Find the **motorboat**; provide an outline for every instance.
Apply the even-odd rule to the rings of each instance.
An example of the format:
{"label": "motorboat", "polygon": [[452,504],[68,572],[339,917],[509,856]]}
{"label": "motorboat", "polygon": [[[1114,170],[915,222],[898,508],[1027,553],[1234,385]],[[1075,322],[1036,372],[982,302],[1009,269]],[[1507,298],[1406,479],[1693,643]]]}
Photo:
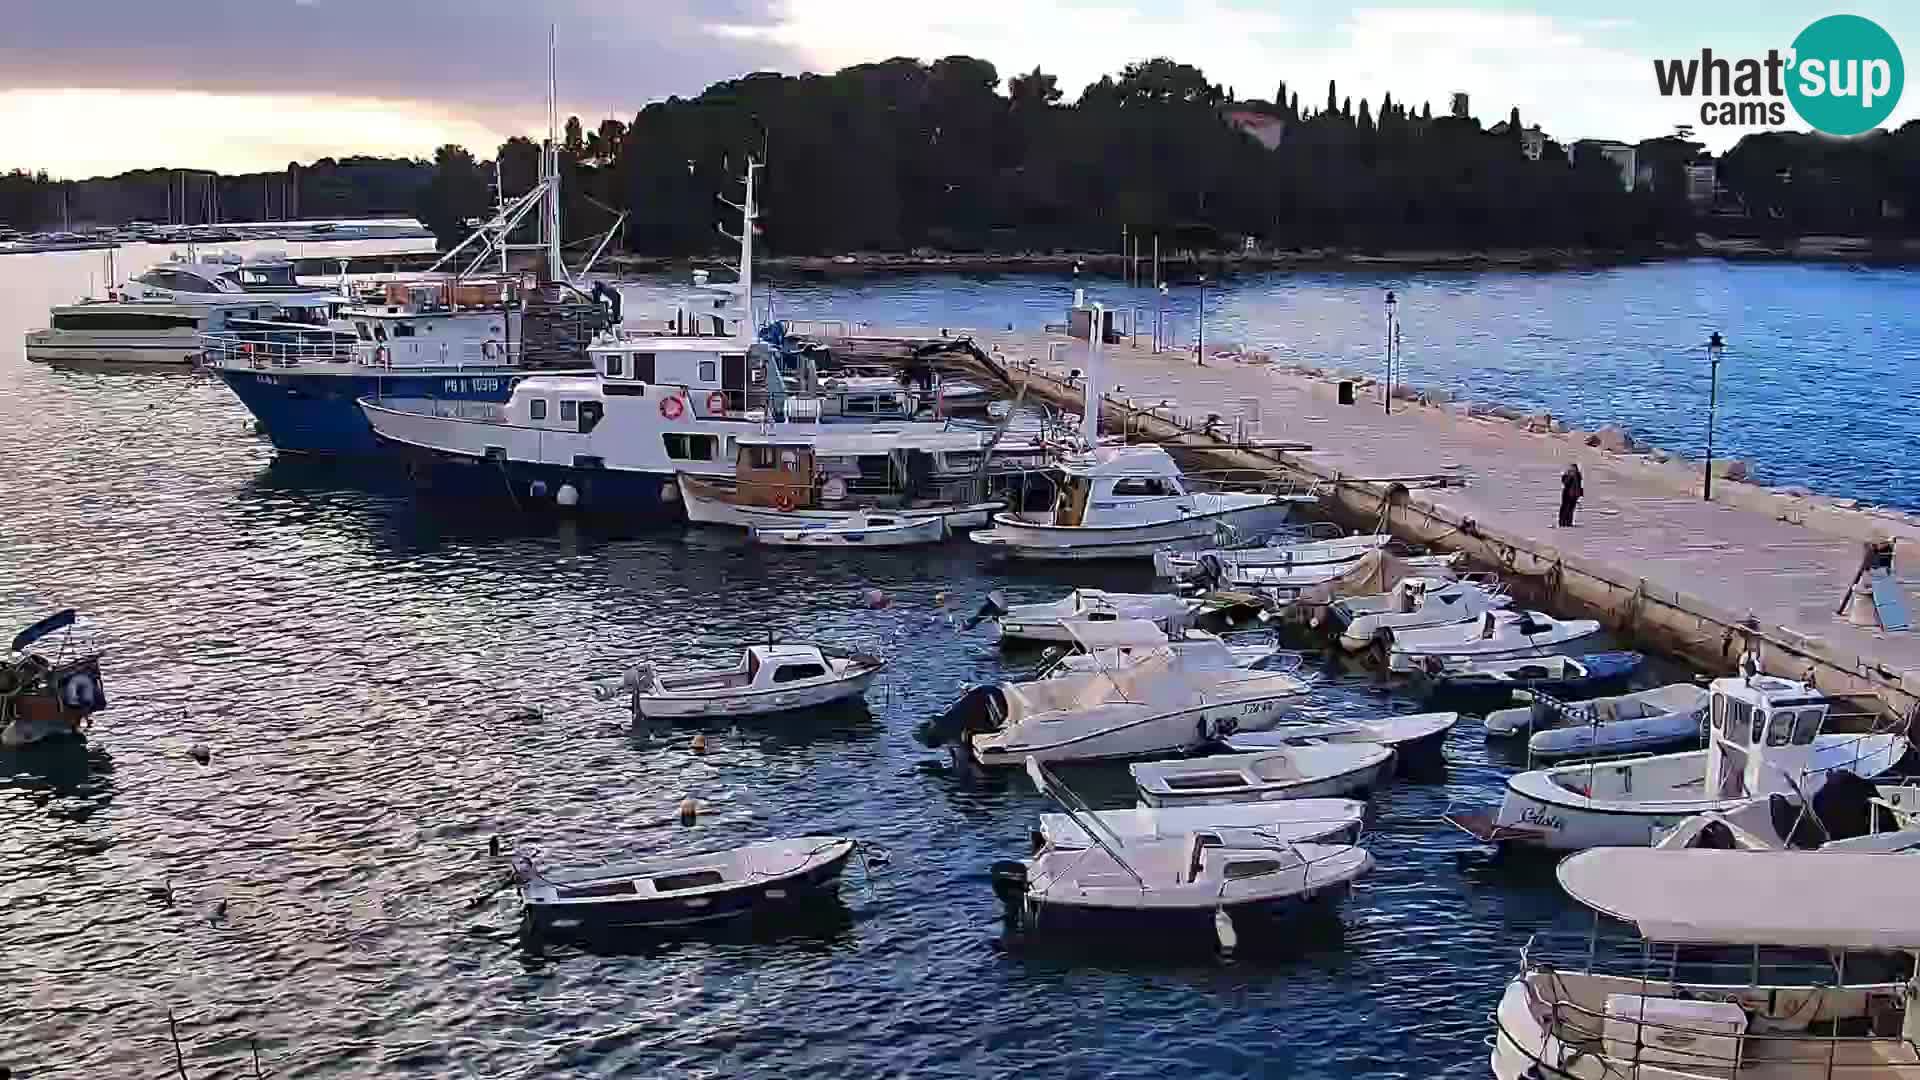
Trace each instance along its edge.
{"label": "motorboat", "polygon": [[1310,722],[1291,720],[1262,731],[1230,734],[1221,741],[1229,751],[1246,753],[1313,743],[1368,743],[1382,745],[1394,751],[1396,767],[1403,773],[1412,773],[1443,764],[1442,747],[1460,718],[1457,712],[1436,712],[1353,719],[1332,719]]}
{"label": "motorboat", "polygon": [[1443,665],[1449,660],[1460,658],[1485,659],[1543,656],[1564,650],[1599,633],[1601,625],[1595,620],[1561,620],[1540,611],[1486,610],[1478,620],[1467,623],[1388,632],[1388,669],[1397,672],[1412,672],[1436,660]]}
{"label": "motorboat", "polygon": [[1837,773],[1805,805],[1777,794],[1751,800],[1735,809],[1694,814],[1659,835],[1651,846],[1658,849],[1709,848],[1748,851],[1818,850],[1881,853],[1912,853],[1920,850],[1920,824],[1885,811],[1884,791],[1869,781]]}
{"label": "motorboat", "polygon": [[859,842],[835,836],[806,836],[762,842],[707,852],[567,868],[541,866],[533,854],[514,857],[514,879],[523,901],[526,920],[535,932],[562,935],[590,935],[595,932],[682,928],[751,917],[761,918],[801,902],[831,894]]}
{"label": "motorboat", "polygon": [[1160,550],[1153,555],[1156,574],[1162,578],[1179,579],[1199,571],[1209,557],[1232,570],[1252,570],[1256,568],[1290,569],[1295,568],[1344,566],[1355,562],[1371,552],[1384,549],[1393,539],[1386,533],[1338,535],[1337,527],[1332,529],[1335,535],[1300,541],[1279,541],[1263,545],[1189,550]]}
{"label": "motorboat", "polygon": [[1496,811],[1449,811],[1445,819],[1487,843],[1562,850],[1604,846],[1646,846],[1663,832],[1693,814],[1734,809],[1753,799],[1777,793],[1804,803],[1833,774],[1844,772],[1869,780],[1892,769],[1908,752],[1908,740],[1896,734],[1822,734],[1831,702],[1805,682],[1756,674],[1711,682],[1707,750],[1566,765],[1528,771],[1509,778],[1503,799]]}
{"label": "motorboat", "polygon": [[[1289,843],[1352,843],[1360,836],[1367,805],[1359,800],[1339,798],[1309,798],[1266,802],[1167,807],[1141,806],[1111,810],[1083,811],[1124,843],[1169,839],[1211,828],[1252,829]],[[1089,835],[1067,813],[1042,813],[1036,837],[1036,849],[1049,845],[1062,849],[1094,847]]]}
{"label": "motorboat", "polygon": [[24,342],[28,359],[39,362],[83,362],[189,368],[203,361],[205,335],[223,336],[264,350],[270,343],[305,340],[314,335],[334,340],[324,323],[346,298],[323,290],[287,291],[266,295],[249,291],[232,277],[228,266],[200,263],[170,263],[148,269],[127,282],[109,289],[105,298],[90,298],[50,308],[48,327],[29,331]]}
{"label": "motorboat", "polygon": [[1523,691],[1519,694],[1534,699],[1524,706],[1488,713],[1484,725],[1489,736],[1529,734],[1529,752],[1535,760],[1642,753],[1683,744],[1698,746],[1706,729],[1709,694],[1705,687],[1692,684],[1673,684],[1657,688],[1575,702],[1561,702],[1543,693]]}
{"label": "motorboat", "polygon": [[1317,503],[1317,496],[1194,491],[1167,451],[1157,446],[1100,446],[1065,458],[1054,468],[1057,489],[1052,508],[1044,510],[1013,510],[993,514],[991,528],[972,534],[971,540],[1011,557],[1044,560],[1150,559],[1161,547],[1211,538],[1222,528],[1259,533],[1279,528],[1298,506]]}
{"label": "motorboat", "polygon": [[830,548],[888,548],[939,543],[949,536],[945,518],[939,517],[911,519],[897,514],[860,510],[844,523],[791,528],[753,527],[748,536],[753,543],[770,546]]}
{"label": "motorboat", "polygon": [[58,631],[70,629],[77,618],[74,609],[65,609],[24,628],[12,639],[7,657],[0,659],[0,748],[9,750],[46,741],[84,738],[93,714],[107,707],[97,654],[84,653],[68,658],[64,646],[52,656],[30,648]]}
{"label": "motorboat", "polygon": [[1294,675],[1223,666],[1218,659],[1168,646],[1134,659],[1126,665],[1023,682],[1006,682],[970,690],[935,727],[936,733],[955,732],[956,750],[981,766],[1015,766],[1030,757],[1043,761],[1129,759],[1197,748],[1230,730],[1256,730],[1276,723],[1311,690],[1309,684]]}
{"label": "motorboat", "polygon": [[[1594,930],[1569,941],[1536,934],[1521,952],[1521,969],[1505,989],[1493,1014],[1490,1065],[1495,1080],[1645,1080],[1735,1076],[1819,1080],[1840,1076],[1892,1080],[1920,1071],[1920,980],[1908,955],[1920,949],[1920,909],[1910,901],[1920,888],[1920,860],[1854,852],[1754,852],[1719,850],[1652,850],[1610,847],[1580,853],[1561,862],[1555,874],[1567,895],[1594,912]],[[1601,915],[1633,925],[1638,940],[1601,935]]]}
{"label": "motorboat", "polygon": [[[1085,651],[1061,655],[1048,671],[1051,676],[1124,667],[1168,647],[1181,655],[1184,663],[1193,666],[1211,666],[1219,669],[1255,667],[1282,653],[1279,634],[1265,629],[1230,631],[1222,634],[1191,627],[1179,631],[1171,638],[1158,625],[1141,619],[1076,626],[1076,644]],[[1302,663],[1298,654],[1289,654],[1296,661],[1291,671],[1297,671]]]}
{"label": "motorboat", "polygon": [[[1202,553],[1193,570],[1184,570],[1177,576],[1182,585],[1204,590],[1235,589],[1258,593],[1277,603],[1292,603],[1332,585],[1353,574],[1371,556],[1364,556],[1344,562],[1256,565],[1244,565],[1209,552]],[[1402,567],[1430,579],[1449,580],[1455,577],[1464,556],[1457,553],[1451,555],[1411,556],[1397,559]]]}
{"label": "motorboat", "polygon": [[1414,577],[1403,580],[1386,593],[1336,600],[1328,608],[1328,619],[1341,646],[1351,652],[1366,649],[1386,630],[1398,634],[1415,630],[1473,622],[1489,611],[1506,607],[1511,600],[1485,579],[1442,579]]}
{"label": "motorboat", "polygon": [[1087,588],[1073,590],[1057,601],[1007,606],[997,620],[1001,643],[1077,643],[1088,626],[1125,621],[1143,621],[1160,624],[1163,630],[1178,630],[1193,619],[1195,604],[1185,598],[1163,593],[1129,593]]}
{"label": "motorboat", "polygon": [[1394,752],[1390,747],[1373,742],[1321,743],[1289,745],[1247,752],[1137,763],[1129,767],[1141,802],[1149,806],[1184,806],[1343,796],[1368,792],[1385,783],[1394,773]]}
{"label": "motorboat", "polygon": [[1149,941],[1168,944],[1198,939],[1232,952],[1243,933],[1257,937],[1270,931],[1281,918],[1334,902],[1373,867],[1373,856],[1356,845],[1291,842],[1266,829],[1208,826],[1170,837],[1124,837],[1116,833],[1034,761],[1028,767],[1041,789],[1055,799],[1089,846],[1045,845],[1029,859],[1001,861],[993,867],[993,886],[1020,930],[1034,938],[1047,939],[1094,935],[1104,942]]}
{"label": "motorboat", "polygon": [[1515,691],[1546,692],[1563,697],[1594,693],[1627,680],[1644,665],[1645,655],[1627,650],[1571,656],[1562,655],[1489,659],[1429,657],[1412,674],[1428,699],[1510,701]]}
{"label": "motorboat", "polygon": [[738,718],[814,708],[862,696],[886,663],[877,656],[808,644],[769,644],[748,646],[735,666],[725,669],[661,674],[645,663],[628,670],[616,684],[600,684],[595,693],[604,700],[629,691],[636,719]]}

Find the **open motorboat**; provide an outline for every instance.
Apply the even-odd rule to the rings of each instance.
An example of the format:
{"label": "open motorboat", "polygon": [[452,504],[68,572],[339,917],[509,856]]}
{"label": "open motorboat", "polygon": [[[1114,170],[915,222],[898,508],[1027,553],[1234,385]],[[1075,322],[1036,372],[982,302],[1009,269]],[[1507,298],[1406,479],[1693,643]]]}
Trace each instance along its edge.
{"label": "open motorboat", "polygon": [[1878,788],[1873,782],[1837,772],[1804,804],[1777,794],[1751,800],[1731,810],[1705,812],[1687,818],[1658,837],[1653,848],[1714,848],[1749,851],[1819,850],[1882,853],[1912,853],[1920,850],[1920,825],[1903,814],[1888,812],[1887,797],[1898,798],[1905,788]]}
{"label": "open motorboat", "polygon": [[1716,679],[1711,685],[1707,750],[1561,766],[1521,773],[1509,779],[1502,803],[1495,812],[1448,812],[1446,819],[1485,842],[1565,850],[1602,846],[1647,846],[1661,833],[1693,814],[1734,809],[1753,799],[1777,793],[1804,802],[1833,774],[1844,771],[1868,780],[1893,768],[1909,750],[1906,738],[1890,734],[1821,734],[1830,701],[1804,683],[1769,675]]}
{"label": "open motorboat", "polygon": [[[1365,564],[1367,556],[1344,562],[1314,563],[1298,565],[1243,565],[1210,552],[1201,554],[1193,570],[1181,571],[1177,578],[1183,585],[1205,590],[1230,589],[1249,590],[1281,603],[1294,602],[1329,587],[1353,574]],[[1395,557],[1402,568],[1436,580],[1452,580],[1465,557],[1457,553],[1450,555]]]}
{"label": "open motorboat", "polygon": [[1142,803],[1151,806],[1180,806],[1339,796],[1371,791],[1393,776],[1394,752],[1383,744],[1358,742],[1293,745],[1240,753],[1138,763],[1129,767]]}
{"label": "open motorboat", "polygon": [[616,684],[599,686],[595,693],[604,700],[630,690],[635,719],[682,719],[744,717],[811,708],[861,696],[886,663],[877,656],[805,644],[768,644],[747,647],[733,668],[679,673],[658,673],[645,663],[629,670]]}
{"label": "open motorboat", "polygon": [[1102,446],[1064,459],[1056,466],[1058,489],[1052,509],[1041,511],[1016,510],[994,514],[991,528],[971,535],[972,541],[1017,558],[1063,560],[1148,559],[1164,546],[1205,539],[1223,528],[1258,533],[1280,528],[1297,506],[1318,502],[1316,496],[1193,491],[1168,452],[1157,446]]}
{"label": "open motorboat", "polygon": [[1619,651],[1581,655],[1507,658],[1485,660],[1468,658],[1453,659],[1429,658],[1413,673],[1428,699],[1510,701],[1515,691],[1527,690],[1565,696],[1593,693],[1626,680],[1644,664],[1645,656],[1637,652]]}
{"label": "open motorboat", "polygon": [[533,855],[515,856],[514,875],[530,926],[538,932],[589,935],[595,931],[675,928],[757,916],[832,892],[859,842],[845,837],[811,836],[754,843],[729,849],[564,869],[540,866]]}
{"label": "open motorboat", "polygon": [[958,748],[981,766],[1012,766],[1030,757],[1043,761],[1139,758],[1197,748],[1231,730],[1256,730],[1280,721],[1293,704],[1309,693],[1309,684],[1294,675],[1224,667],[1219,659],[1169,646],[1132,660],[1125,666],[976,688],[956,703],[936,730],[957,729]]}
{"label": "open motorboat", "polygon": [[1528,744],[1530,755],[1537,760],[1645,753],[1682,744],[1698,746],[1706,730],[1709,694],[1705,687],[1689,684],[1673,684],[1659,688],[1577,702],[1558,702],[1544,695],[1524,691],[1535,698],[1528,706],[1489,713],[1485,721],[1488,735],[1531,734]]}
{"label": "open motorboat", "polygon": [[938,543],[948,537],[947,521],[941,517],[911,519],[901,515],[876,511],[860,510],[844,523],[808,526],[795,528],[753,527],[748,534],[753,543],[771,546],[802,547],[877,548],[910,546]]}
{"label": "open motorboat", "polygon": [[1539,611],[1498,610],[1486,610],[1476,622],[1401,631],[1385,631],[1389,642],[1388,668],[1397,672],[1410,672],[1436,660],[1443,665],[1449,660],[1460,658],[1485,659],[1540,656],[1563,650],[1600,632],[1600,624],[1594,620],[1561,620]]}
{"label": "open motorboat", "polygon": [[[1157,624],[1140,620],[1096,623],[1076,628],[1077,645],[1087,651],[1063,655],[1050,670],[1051,674],[1081,673],[1125,667],[1170,646],[1182,656],[1183,662],[1193,667],[1252,668],[1282,652],[1277,632],[1257,628],[1220,634],[1189,627],[1171,639]],[[1288,654],[1295,658],[1294,671],[1300,667],[1298,654]]]}
{"label": "open motorboat", "polygon": [[[1605,848],[1576,854],[1559,864],[1556,876],[1567,895],[1595,912],[1593,932],[1568,941],[1537,934],[1521,953],[1521,971],[1507,986],[1492,1017],[1491,1070],[1496,1080],[1666,1080],[1747,1077],[1774,1080],[1895,1080],[1920,1073],[1920,980],[1910,955],[1920,949],[1920,860],[1849,852],[1763,852]],[[1600,915],[1633,924],[1639,941],[1601,935]]]}
{"label": "open motorboat", "polygon": [[1492,610],[1506,607],[1511,600],[1481,579],[1448,580],[1414,576],[1401,581],[1387,593],[1336,600],[1329,605],[1328,619],[1342,647],[1352,652],[1366,649],[1385,631],[1399,634],[1414,630],[1473,622]]}
{"label": "open motorboat", "polygon": [[[1082,811],[1124,842],[1175,838],[1209,828],[1254,829],[1286,843],[1351,843],[1359,837],[1367,807],[1363,801],[1341,798],[1309,798],[1266,802],[1172,807],[1138,806],[1115,810]],[[1073,823],[1073,816],[1062,813],[1042,814],[1036,838],[1036,850],[1049,844],[1062,849],[1094,846],[1084,829]]]}
{"label": "open motorboat", "polygon": [[1057,601],[1007,606],[997,620],[1002,644],[1031,642],[1075,644],[1088,626],[1123,621],[1144,621],[1161,624],[1163,630],[1176,631],[1192,620],[1195,606],[1191,601],[1170,594],[1114,592],[1091,588],[1076,589]]}
{"label": "open motorboat", "polygon": [[1331,719],[1313,722],[1287,721],[1263,731],[1231,734],[1221,741],[1232,752],[1251,752],[1312,743],[1371,743],[1385,746],[1394,751],[1396,766],[1404,773],[1417,772],[1443,763],[1442,749],[1448,736],[1459,721],[1457,712],[1436,712],[1355,719]]}
{"label": "open motorboat", "polygon": [[1323,536],[1305,541],[1286,541],[1255,546],[1204,549],[1187,551],[1163,550],[1155,553],[1154,562],[1157,576],[1170,579],[1183,578],[1201,569],[1209,556],[1224,566],[1234,569],[1330,567],[1346,567],[1374,551],[1384,549],[1393,539],[1388,533]]}
{"label": "open motorboat", "polygon": [[1029,859],[1002,861],[993,867],[994,888],[1021,929],[1034,937],[1092,934],[1109,943],[1130,940],[1173,943],[1193,939],[1212,942],[1231,952],[1242,933],[1259,936],[1278,918],[1337,899],[1374,866],[1370,853],[1355,845],[1288,842],[1269,829],[1207,826],[1169,837],[1120,836],[1035,761],[1027,766],[1037,785],[1058,802],[1076,830],[1091,846],[1046,844]]}
{"label": "open motorboat", "polygon": [[73,609],[65,609],[24,628],[12,639],[7,657],[0,659],[0,748],[9,750],[49,740],[83,739],[92,714],[107,707],[97,654],[87,653],[68,658],[64,648],[51,657],[29,648],[59,630],[70,628],[77,618]]}

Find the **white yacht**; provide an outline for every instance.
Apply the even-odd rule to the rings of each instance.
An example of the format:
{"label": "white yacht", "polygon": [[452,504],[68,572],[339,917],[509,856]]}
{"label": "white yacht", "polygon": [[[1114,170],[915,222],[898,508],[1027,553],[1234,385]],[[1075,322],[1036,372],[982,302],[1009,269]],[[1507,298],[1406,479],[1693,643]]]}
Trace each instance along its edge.
{"label": "white yacht", "polygon": [[228,334],[254,341],[297,338],[312,333],[326,333],[323,326],[344,298],[325,291],[258,293],[247,291],[225,264],[170,262],[148,269],[106,295],[51,308],[48,327],[29,331],[24,341],[27,358],[39,362],[92,362],[190,367],[202,359],[204,334]]}

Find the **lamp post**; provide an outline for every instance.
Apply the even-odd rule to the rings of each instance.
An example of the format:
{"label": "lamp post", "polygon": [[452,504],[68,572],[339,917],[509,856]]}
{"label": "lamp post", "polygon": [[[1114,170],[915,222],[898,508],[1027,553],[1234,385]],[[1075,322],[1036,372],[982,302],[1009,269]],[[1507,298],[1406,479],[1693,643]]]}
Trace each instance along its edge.
{"label": "lamp post", "polygon": [[1205,321],[1206,315],[1206,274],[1199,274],[1199,304],[1198,327],[1197,366],[1204,366]]}
{"label": "lamp post", "polygon": [[1166,338],[1163,319],[1163,307],[1169,292],[1167,284],[1161,281],[1155,291],[1155,330],[1153,346],[1153,352],[1157,354],[1162,348]]}
{"label": "lamp post", "polygon": [[1394,291],[1390,290],[1386,293],[1385,302],[1386,320],[1387,324],[1385,378],[1383,400],[1385,413],[1390,415],[1394,376],[1394,359],[1393,354],[1395,337],[1397,300]]}
{"label": "lamp post", "polygon": [[1713,464],[1713,441],[1717,404],[1717,373],[1725,348],[1725,341],[1717,330],[1710,334],[1706,349],[1710,362],[1710,392],[1706,447],[1706,458],[1703,475],[1703,501],[1711,501],[1711,488]]}

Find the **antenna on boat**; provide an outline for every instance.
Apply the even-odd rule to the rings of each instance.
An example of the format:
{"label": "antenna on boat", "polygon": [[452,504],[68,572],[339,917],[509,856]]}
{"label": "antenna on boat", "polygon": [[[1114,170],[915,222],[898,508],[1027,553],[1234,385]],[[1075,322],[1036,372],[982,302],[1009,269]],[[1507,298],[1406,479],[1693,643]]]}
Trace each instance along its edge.
{"label": "antenna on boat", "polygon": [[557,25],[549,24],[549,128],[543,160],[543,171],[545,175],[544,208],[548,268],[549,278],[554,281],[571,282],[564,260],[561,244],[561,227],[559,149],[557,126],[557,78],[556,53]]}
{"label": "antenna on boat", "polygon": [[737,241],[740,246],[740,263],[737,271],[738,285],[744,305],[740,336],[751,339],[755,333],[752,293],[752,239],[758,214],[755,191],[755,175],[757,170],[764,167],[763,163],[755,162],[749,153],[747,160],[747,169],[744,180],[745,190],[744,203],[734,203],[723,195],[717,196],[722,203],[740,212],[742,219],[742,232],[736,236],[721,226],[716,227],[721,234]]}
{"label": "antenna on boat", "polygon": [[1103,304],[1096,303],[1092,305],[1088,341],[1088,358],[1085,376],[1083,412],[1081,434],[1090,450],[1099,445],[1099,416],[1101,404],[1101,381],[1103,362],[1105,309]]}

